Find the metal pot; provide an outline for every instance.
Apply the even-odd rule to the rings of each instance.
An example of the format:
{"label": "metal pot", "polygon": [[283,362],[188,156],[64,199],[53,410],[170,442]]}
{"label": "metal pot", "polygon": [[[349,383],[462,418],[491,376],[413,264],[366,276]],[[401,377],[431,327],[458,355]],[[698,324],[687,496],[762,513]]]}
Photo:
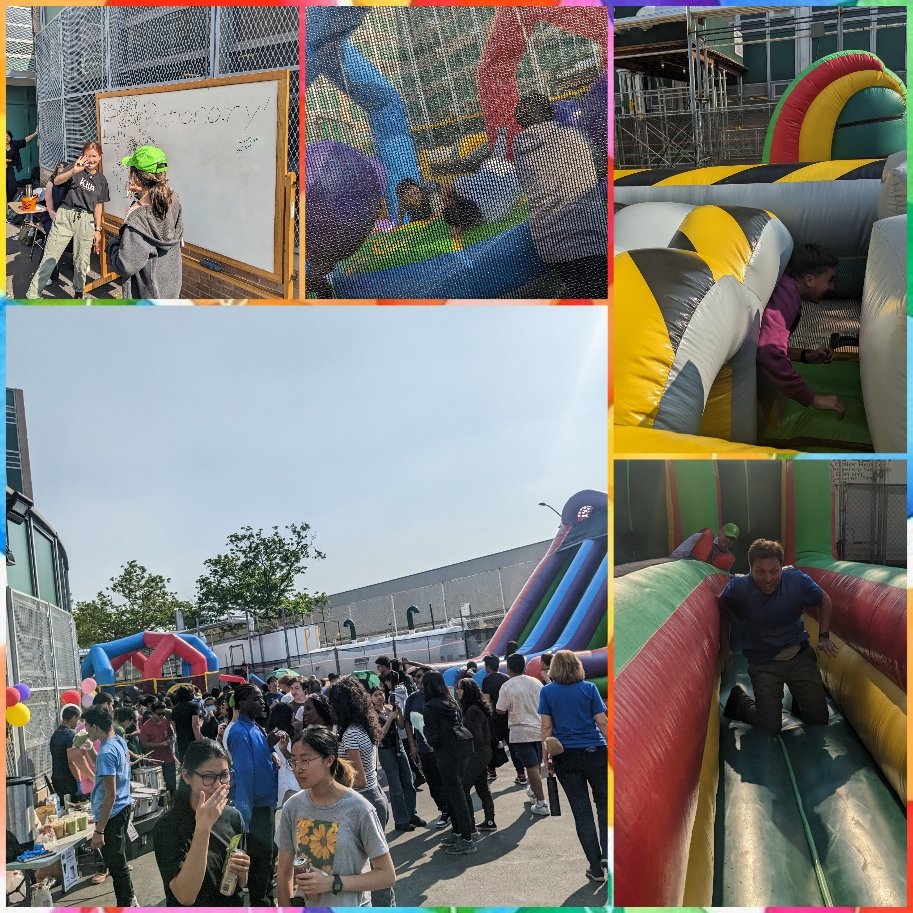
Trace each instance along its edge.
{"label": "metal pot", "polygon": [[140,766],[138,765],[133,768],[131,779],[145,786],[159,791],[165,788],[165,784],[162,767],[160,765],[154,766]]}
{"label": "metal pot", "polygon": [[133,783],[131,786],[131,797],[133,801],[135,818],[141,818],[149,814],[154,811],[158,804],[159,791],[155,789],[139,785]]}
{"label": "metal pot", "polygon": [[14,777],[7,779],[7,825],[9,829],[20,843],[30,845],[35,841],[34,819],[34,779],[30,777]]}

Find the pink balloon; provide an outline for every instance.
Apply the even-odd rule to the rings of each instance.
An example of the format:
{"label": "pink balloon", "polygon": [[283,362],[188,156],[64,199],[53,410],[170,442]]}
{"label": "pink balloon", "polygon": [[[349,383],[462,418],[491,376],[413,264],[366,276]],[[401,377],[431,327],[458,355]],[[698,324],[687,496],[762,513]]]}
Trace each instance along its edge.
{"label": "pink balloon", "polygon": [[82,682],[80,687],[83,694],[89,694],[95,691],[97,684],[96,680],[90,677],[86,679]]}
{"label": "pink balloon", "polygon": [[94,694],[90,693],[83,695],[81,699],[81,704],[83,708],[88,708],[92,706],[94,698]]}

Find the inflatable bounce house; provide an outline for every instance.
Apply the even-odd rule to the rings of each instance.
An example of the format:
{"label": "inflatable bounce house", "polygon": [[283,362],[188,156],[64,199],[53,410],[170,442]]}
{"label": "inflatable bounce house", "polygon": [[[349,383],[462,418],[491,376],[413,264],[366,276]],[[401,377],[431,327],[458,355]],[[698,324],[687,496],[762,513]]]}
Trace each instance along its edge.
{"label": "inflatable bounce house", "polygon": [[[676,906],[699,903],[739,907],[755,904],[904,906],[906,899],[906,571],[834,559],[832,465],[825,461],[628,461],[616,464],[615,615],[616,900],[621,904]],[[734,667],[721,672],[719,595],[730,576],[696,560],[668,560],[673,546],[701,528],[718,529],[724,520],[741,526],[735,569],[747,571],[745,551],[755,537],[779,538],[788,561],[811,576],[832,599],[831,635],[841,650],[835,659],[818,653],[818,662],[829,697],[830,719],[826,726],[808,726],[786,712],[780,737],[722,717],[722,708],[735,681],[751,690],[746,664],[733,643]],[[817,642],[818,621],[812,611],[804,619],[813,644]]]}
{"label": "inflatable bounce house", "polygon": [[[614,174],[616,326],[615,364],[621,383],[614,416],[617,450],[631,453],[748,450],[760,443],[764,450],[905,453],[906,287],[906,211],[905,92],[903,84],[871,54],[853,51],[830,55],[799,76],[783,96],[770,123],[763,164],[619,170]],[[831,364],[795,364],[796,371],[818,392],[839,394],[847,417],[804,407],[779,395],[775,408],[758,419],[755,362],[761,317],[796,243],[826,245],[841,259],[833,292],[817,306],[807,302],[789,345],[809,349],[829,344],[837,354]],[[874,114],[860,122],[859,110]]]}
{"label": "inflatable bounce house", "polygon": [[[607,494],[586,489],[574,495],[564,505],[559,528],[547,551],[518,595],[482,654],[476,660],[480,667],[475,677],[480,684],[486,673],[481,663],[484,655],[493,654],[503,657],[507,643],[514,639],[519,645],[519,652],[527,658],[527,673],[537,676],[541,663],[538,657],[544,652],[565,649],[575,650],[581,660],[588,680],[593,680],[604,697],[607,689],[608,658],[607,589]],[[466,661],[440,668],[451,687]]]}
{"label": "inflatable bounce house", "polygon": [[[519,129],[513,113],[518,99],[517,70],[536,25],[541,23],[599,42],[604,72],[607,41],[607,18],[602,9],[499,9],[495,13],[477,71],[478,93],[486,134],[466,136],[454,156],[447,150],[429,149],[417,154],[403,101],[395,87],[356,46],[352,36],[370,12],[363,8],[317,8],[306,10],[306,85],[323,76],[364,111],[370,124],[373,157],[337,140],[323,140],[307,144],[305,168],[305,238],[308,275],[326,275],[337,298],[479,298],[518,297],[521,289],[541,279],[548,269],[535,252],[528,222],[528,207],[510,160],[513,140]],[[396,226],[398,183],[408,178],[420,183],[440,178],[480,204],[486,222],[467,230],[458,241],[440,216]],[[594,150],[605,150],[607,131],[607,89],[605,72],[582,99],[556,103],[556,119],[577,127],[588,135]],[[377,222],[382,205],[387,218]]]}
{"label": "inflatable bounce house", "polygon": [[196,635],[186,632],[175,633],[146,631],[113,641],[92,645],[81,664],[80,675],[82,679],[93,677],[102,689],[112,689],[115,684],[116,671],[129,662],[140,674],[141,679],[152,680],[171,680],[162,673],[164,665],[174,655],[181,659],[182,675],[191,678],[203,691],[208,689],[210,676],[217,677],[219,670],[218,659],[211,649]]}

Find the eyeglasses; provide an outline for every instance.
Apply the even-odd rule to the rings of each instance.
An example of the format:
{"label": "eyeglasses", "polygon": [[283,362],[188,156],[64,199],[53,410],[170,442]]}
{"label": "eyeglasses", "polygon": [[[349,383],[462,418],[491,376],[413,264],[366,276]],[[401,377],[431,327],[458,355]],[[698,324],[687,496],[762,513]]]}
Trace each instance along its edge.
{"label": "eyeglasses", "polygon": [[230,770],[219,773],[201,773],[194,771],[192,773],[200,778],[205,786],[213,786],[217,781],[221,784],[228,784],[231,780],[234,772]]}
{"label": "eyeglasses", "polygon": [[287,760],[290,767],[295,767],[299,766],[304,767],[314,761],[322,759],[320,755],[314,757],[295,759],[297,758],[292,757]]}

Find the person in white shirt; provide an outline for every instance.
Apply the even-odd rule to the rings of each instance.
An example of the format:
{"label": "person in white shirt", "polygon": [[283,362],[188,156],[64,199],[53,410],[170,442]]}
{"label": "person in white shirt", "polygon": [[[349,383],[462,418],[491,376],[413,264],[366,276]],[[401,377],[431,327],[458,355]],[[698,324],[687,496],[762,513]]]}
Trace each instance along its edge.
{"label": "person in white shirt", "polygon": [[550,809],[545,799],[540,769],[542,760],[541,721],[538,711],[539,703],[539,693],[543,686],[540,681],[524,674],[526,663],[525,657],[519,653],[513,653],[506,658],[508,680],[501,686],[495,711],[508,716],[510,752],[526,770],[529,785],[528,794],[533,801],[531,809],[532,814],[546,816],[550,814]]}

